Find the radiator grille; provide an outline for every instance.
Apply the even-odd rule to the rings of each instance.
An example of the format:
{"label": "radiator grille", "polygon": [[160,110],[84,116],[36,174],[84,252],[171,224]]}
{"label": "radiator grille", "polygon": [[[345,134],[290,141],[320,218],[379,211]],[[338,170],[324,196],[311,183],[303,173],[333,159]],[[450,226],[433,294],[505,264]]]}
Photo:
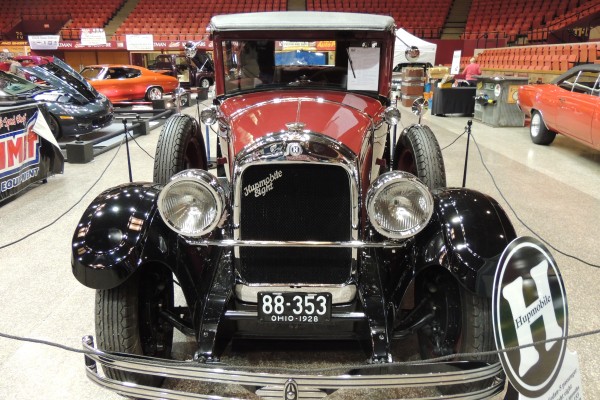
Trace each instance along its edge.
{"label": "radiator grille", "polygon": [[[349,174],[342,167],[330,164],[268,164],[249,167],[243,172],[240,214],[240,239],[250,240],[325,241],[351,241],[351,195]],[[245,280],[250,283],[309,283],[338,284],[347,281],[350,273],[352,249],[322,248],[240,248],[239,270]]]}

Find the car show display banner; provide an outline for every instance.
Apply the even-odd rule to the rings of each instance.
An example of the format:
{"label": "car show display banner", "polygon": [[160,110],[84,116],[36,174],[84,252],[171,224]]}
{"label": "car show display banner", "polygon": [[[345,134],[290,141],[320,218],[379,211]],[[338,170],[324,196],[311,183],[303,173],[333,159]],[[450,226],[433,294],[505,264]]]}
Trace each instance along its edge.
{"label": "car show display banner", "polygon": [[54,50],[58,49],[60,40],[60,35],[30,35],[28,37],[29,45],[32,50]]}
{"label": "car show display banner", "polygon": [[129,51],[150,51],[154,49],[153,34],[144,34],[142,35],[126,35],[126,49]]}
{"label": "car show display banner", "polygon": [[42,180],[55,173],[63,173],[64,159],[46,121],[36,104],[28,104],[24,106],[0,107],[0,202],[18,193],[34,182]]}
{"label": "car show display banner", "polygon": [[106,45],[107,41],[105,32],[103,28],[81,28],[81,44],[85,46],[89,46]]}
{"label": "car show display banner", "polygon": [[[500,258],[494,281],[492,301],[492,314],[494,334],[497,349],[501,351],[499,357],[509,382],[519,394],[505,397],[515,399],[545,399],[550,400],[583,399],[577,355],[567,351],[567,342],[565,338],[568,334],[568,316],[567,299],[563,281],[555,261],[548,250],[539,240],[529,237],[519,237],[509,244]],[[517,350],[503,351],[517,346]]]}

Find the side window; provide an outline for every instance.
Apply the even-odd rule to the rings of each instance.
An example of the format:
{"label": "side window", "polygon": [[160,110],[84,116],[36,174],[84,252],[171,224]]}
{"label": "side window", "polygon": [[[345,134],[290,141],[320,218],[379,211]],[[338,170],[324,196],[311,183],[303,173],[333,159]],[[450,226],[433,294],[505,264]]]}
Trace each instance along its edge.
{"label": "side window", "polygon": [[600,97],[600,73],[595,73],[596,77],[594,86],[592,91],[592,95]]}
{"label": "side window", "polygon": [[141,73],[139,70],[131,68],[125,68],[124,71],[124,78],[129,79],[137,77],[141,75]]}
{"label": "side window", "polygon": [[577,75],[577,79],[573,88],[573,92],[591,95],[599,74],[595,73],[586,71],[582,71]]}
{"label": "side window", "polygon": [[558,86],[566,90],[578,93],[594,95],[597,95],[598,85],[599,85],[598,78],[598,73],[590,71],[580,71],[577,73],[569,77],[558,83]]}
{"label": "side window", "polygon": [[125,73],[123,69],[121,68],[110,68],[105,78],[106,79],[122,79],[125,77]]}
{"label": "side window", "polygon": [[558,86],[565,90],[572,91],[573,89],[576,78],[576,74],[575,76],[572,76],[558,83]]}

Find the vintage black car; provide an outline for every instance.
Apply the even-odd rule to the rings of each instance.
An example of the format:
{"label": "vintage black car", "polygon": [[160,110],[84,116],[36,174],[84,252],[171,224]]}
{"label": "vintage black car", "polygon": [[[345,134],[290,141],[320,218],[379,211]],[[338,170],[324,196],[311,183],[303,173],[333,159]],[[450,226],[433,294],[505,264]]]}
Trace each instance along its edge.
{"label": "vintage black car", "polygon": [[181,86],[187,88],[194,87],[209,88],[214,82],[214,64],[212,59],[206,51],[198,51],[193,44],[189,44],[186,48],[185,54],[162,54],[157,56],[153,65],[152,69],[159,71],[166,71],[167,74],[178,78]]}
{"label": "vintage black car", "polygon": [[[126,184],[106,190],[89,205],[74,232],[72,248],[72,272],[81,283],[96,290],[96,338],[84,337],[89,377],[97,383],[125,395],[154,398],[207,398],[158,388],[165,377],[240,384],[264,398],[321,398],[338,390],[434,386],[456,398],[488,398],[504,389],[503,373],[497,356],[452,357],[456,354],[493,350],[490,310],[491,284],[500,254],[516,235],[508,216],[494,199],[473,190],[446,187],[445,167],[437,140],[429,127],[417,123],[404,129],[394,144],[392,132],[399,122],[400,112],[390,104],[395,22],[387,16],[317,12],[284,12],[213,16],[210,26],[216,69],[215,104],[201,113],[201,122],[180,113],[169,118],[160,134],[154,165],[154,182]],[[270,372],[221,363],[227,344],[242,340],[281,343],[289,347],[306,340],[345,342],[365,349],[364,367],[329,374],[292,371]],[[391,364],[399,359],[392,349],[417,335],[422,359],[448,356],[452,360],[407,366]],[[194,338],[196,351],[184,362],[170,362],[174,328]],[[221,141],[217,169],[209,171],[201,123],[214,129]],[[278,56],[291,48],[325,54],[321,62],[304,63]],[[180,286],[188,306],[174,307],[174,284]]]}

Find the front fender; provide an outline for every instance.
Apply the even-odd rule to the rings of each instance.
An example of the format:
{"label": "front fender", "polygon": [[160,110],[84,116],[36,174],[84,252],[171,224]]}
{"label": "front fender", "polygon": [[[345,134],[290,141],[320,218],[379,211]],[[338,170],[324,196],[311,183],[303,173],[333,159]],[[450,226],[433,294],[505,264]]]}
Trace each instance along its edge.
{"label": "front fender", "polygon": [[501,206],[492,198],[482,193],[467,189],[447,189],[434,190],[435,210],[431,222],[417,239],[419,252],[417,265],[422,268],[434,265],[439,265],[447,269],[469,290],[482,296],[491,296],[493,278],[496,270],[498,259],[506,247],[516,236],[514,228]]}
{"label": "front fender", "polygon": [[83,285],[96,289],[110,289],[122,284],[144,261],[155,261],[167,263],[169,253],[168,244],[168,236],[172,233],[166,226],[158,214],[157,201],[160,186],[150,183],[134,183],[119,186],[106,190],[93,200],[84,213],[74,233],[72,245],[72,272]]}

